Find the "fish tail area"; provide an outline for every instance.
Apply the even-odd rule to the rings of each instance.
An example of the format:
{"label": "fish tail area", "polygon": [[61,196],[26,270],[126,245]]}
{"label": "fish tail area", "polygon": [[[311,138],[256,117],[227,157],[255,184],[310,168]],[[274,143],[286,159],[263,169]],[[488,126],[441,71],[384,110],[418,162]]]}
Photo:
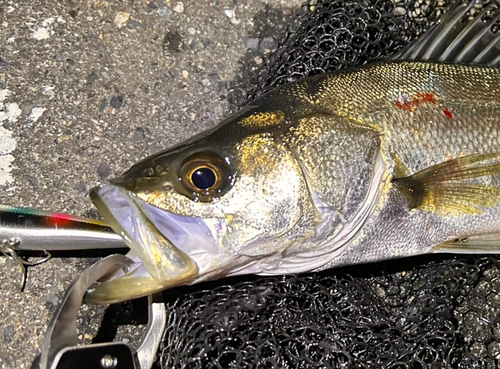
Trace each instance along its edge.
{"label": "fish tail area", "polygon": [[442,216],[459,216],[482,213],[484,209],[494,207],[500,203],[500,190],[498,178],[492,178],[500,174],[500,153],[487,153],[485,154],[476,154],[454,159],[428,167],[410,176],[393,180],[394,185],[399,189],[406,199],[410,209],[417,209],[428,212],[432,212]]}
{"label": "fish tail area", "polygon": [[431,252],[451,253],[474,254],[482,254],[489,253],[496,254],[500,253],[500,232],[496,233],[489,233],[481,234],[465,237],[456,238],[452,240],[446,241],[433,247]]}

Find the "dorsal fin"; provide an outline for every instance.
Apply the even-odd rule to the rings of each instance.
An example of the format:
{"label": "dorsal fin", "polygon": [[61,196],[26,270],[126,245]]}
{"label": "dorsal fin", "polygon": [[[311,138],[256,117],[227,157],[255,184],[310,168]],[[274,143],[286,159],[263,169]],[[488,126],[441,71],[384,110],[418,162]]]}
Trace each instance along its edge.
{"label": "dorsal fin", "polygon": [[493,0],[484,6],[472,20],[467,21],[467,15],[474,6],[476,1],[463,2],[459,1],[451,7],[435,26],[430,29],[409,46],[393,56],[391,60],[443,62],[451,63],[487,65],[500,68],[500,24],[494,24],[500,21],[500,6]]}

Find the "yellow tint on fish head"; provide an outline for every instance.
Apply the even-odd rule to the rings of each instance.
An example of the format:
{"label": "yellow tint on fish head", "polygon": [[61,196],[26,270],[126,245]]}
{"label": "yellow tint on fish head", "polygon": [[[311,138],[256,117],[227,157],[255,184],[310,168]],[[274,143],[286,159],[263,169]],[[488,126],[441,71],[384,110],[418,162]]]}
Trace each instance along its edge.
{"label": "yellow tint on fish head", "polygon": [[[217,219],[217,230],[212,230],[213,235],[218,237],[218,244],[224,249],[236,252],[251,243],[255,246],[245,251],[247,255],[264,255],[274,252],[270,245],[276,243],[279,237],[281,247],[286,247],[290,240],[301,236],[309,230],[306,224],[317,224],[317,212],[311,202],[306,183],[298,163],[286,145],[271,132],[251,133],[238,139],[233,138],[229,165],[229,172],[234,174],[230,187],[220,196],[213,197],[208,201],[197,201],[175,190],[175,186],[166,187],[163,190],[136,192],[139,197],[149,203],[172,213],[187,216],[192,216],[204,219]],[[205,153],[215,151],[215,155],[220,155],[214,147],[207,146],[195,149]],[[178,177],[182,182],[182,172],[172,174],[172,181]],[[182,163],[184,154],[180,153],[176,160]],[[219,137],[226,137],[223,133]],[[186,153],[186,157],[193,155]]]}
{"label": "yellow tint on fish head", "polygon": [[240,120],[239,123],[242,126],[267,127],[277,125],[283,123],[285,119],[285,114],[281,111],[277,110],[277,111],[258,112]]}

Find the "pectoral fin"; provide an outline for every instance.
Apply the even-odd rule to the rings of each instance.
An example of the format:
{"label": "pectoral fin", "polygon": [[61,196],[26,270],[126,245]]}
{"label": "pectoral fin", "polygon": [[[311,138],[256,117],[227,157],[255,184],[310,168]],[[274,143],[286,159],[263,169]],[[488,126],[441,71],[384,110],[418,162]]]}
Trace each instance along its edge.
{"label": "pectoral fin", "polygon": [[482,234],[466,237],[457,238],[453,240],[447,241],[433,247],[434,252],[463,253],[467,254],[482,253],[480,254],[489,253],[500,253],[500,233],[488,233],[486,234]]}
{"label": "pectoral fin", "polygon": [[498,179],[492,183],[492,176],[500,174],[500,153],[488,153],[471,155],[451,160],[432,166],[407,177],[395,179],[393,183],[398,187],[407,200],[410,208],[436,213],[445,216],[457,216],[469,214],[479,214],[486,208],[493,207],[500,203],[500,187],[494,183],[499,183]]}

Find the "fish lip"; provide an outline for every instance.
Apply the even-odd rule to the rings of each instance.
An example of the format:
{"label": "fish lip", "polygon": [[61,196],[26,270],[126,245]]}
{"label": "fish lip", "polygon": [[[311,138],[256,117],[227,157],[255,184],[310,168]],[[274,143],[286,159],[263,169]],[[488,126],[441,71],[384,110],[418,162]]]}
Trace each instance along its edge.
{"label": "fish lip", "polygon": [[100,213],[113,229],[123,238],[125,242],[138,257],[149,274],[158,284],[168,287],[190,283],[198,277],[198,267],[195,261],[166,237],[151,221],[143,210],[148,209],[135,194],[119,186],[109,184],[95,188],[90,191],[90,197]]}

